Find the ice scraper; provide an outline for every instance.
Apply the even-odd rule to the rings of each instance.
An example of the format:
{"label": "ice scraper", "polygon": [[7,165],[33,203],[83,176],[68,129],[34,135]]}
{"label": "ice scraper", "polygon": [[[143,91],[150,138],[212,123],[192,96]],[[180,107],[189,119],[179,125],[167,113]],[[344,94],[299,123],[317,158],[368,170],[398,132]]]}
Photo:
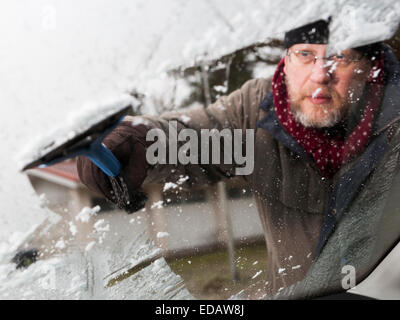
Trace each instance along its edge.
{"label": "ice scraper", "polygon": [[27,164],[23,166],[22,171],[38,167],[41,168],[50,166],[65,160],[74,158],[78,156],[86,156],[108,176],[115,196],[118,207],[130,213],[137,211],[143,208],[148,197],[142,191],[132,190],[129,186],[129,181],[126,179],[120,162],[114,155],[102,142],[107,135],[121,122],[132,106],[125,106],[97,121],[88,128],[74,134],[72,138],[68,139],[59,145],[54,141],[41,148],[38,156]]}

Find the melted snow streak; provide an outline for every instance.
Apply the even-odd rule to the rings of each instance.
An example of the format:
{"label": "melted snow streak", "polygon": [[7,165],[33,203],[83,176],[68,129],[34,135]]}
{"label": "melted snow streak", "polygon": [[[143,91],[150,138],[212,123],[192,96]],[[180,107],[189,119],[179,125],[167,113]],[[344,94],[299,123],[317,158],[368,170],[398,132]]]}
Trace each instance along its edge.
{"label": "melted snow streak", "polygon": [[123,281],[112,287],[108,295],[109,298],[138,299],[171,299],[184,300],[195,299],[185,288],[182,278],[172,273],[164,258],[160,258],[144,269],[124,281]]}

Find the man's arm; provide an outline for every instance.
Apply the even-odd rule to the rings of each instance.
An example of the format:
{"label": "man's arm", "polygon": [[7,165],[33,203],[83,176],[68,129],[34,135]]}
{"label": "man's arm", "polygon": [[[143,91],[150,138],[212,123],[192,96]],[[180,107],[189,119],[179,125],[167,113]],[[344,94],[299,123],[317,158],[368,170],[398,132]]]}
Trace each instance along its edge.
{"label": "man's arm", "polygon": [[[120,161],[132,188],[137,189],[144,183],[157,183],[176,182],[183,177],[188,177],[185,185],[213,183],[225,177],[235,176],[235,169],[242,164],[237,163],[234,156],[231,163],[224,163],[224,149],[228,148],[220,138],[220,147],[216,150],[211,138],[209,145],[209,164],[205,163],[204,158],[205,150],[202,146],[202,135],[208,130],[215,130],[213,134],[224,133],[230,133],[232,138],[241,134],[242,148],[244,153],[247,147],[246,138],[246,129],[255,129],[258,116],[259,104],[265,96],[270,88],[270,82],[262,79],[248,81],[241,89],[235,91],[228,96],[222,97],[206,108],[201,107],[191,108],[181,112],[168,112],[159,117],[149,116],[142,116],[128,117],[104,140],[104,144],[109,148]],[[102,171],[100,170],[86,158],[80,157],[78,161],[78,170],[81,181],[94,191],[101,194],[110,200],[114,201],[109,181]],[[179,160],[179,155],[175,153],[188,141],[176,141],[174,134],[176,125],[176,137],[187,132],[181,130],[188,129],[198,137],[197,150],[197,164],[182,164]],[[166,163],[156,163],[150,164],[145,156],[153,153],[151,149],[157,140],[149,142],[146,138],[150,130],[157,130],[165,136],[164,144],[166,153],[165,157]],[[220,159],[219,163],[212,163],[212,153],[219,153]],[[156,152],[154,156],[160,156]]]}

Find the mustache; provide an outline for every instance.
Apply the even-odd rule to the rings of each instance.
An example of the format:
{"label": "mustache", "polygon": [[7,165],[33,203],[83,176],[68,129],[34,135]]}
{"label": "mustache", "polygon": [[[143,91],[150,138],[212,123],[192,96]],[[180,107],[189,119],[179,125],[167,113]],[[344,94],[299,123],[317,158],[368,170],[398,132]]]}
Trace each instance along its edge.
{"label": "mustache", "polygon": [[309,96],[316,97],[334,97],[338,96],[338,93],[332,88],[316,87],[318,88],[312,89],[306,89],[301,95],[305,97],[311,97]]}
{"label": "mustache", "polygon": [[318,88],[309,89],[305,89],[291,97],[290,98],[291,101],[301,101],[309,97],[320,98],[329,98],[336,101],[340,101],[343,99],[342,98],[336,90],[332,88],[320,87],[316,87]]}

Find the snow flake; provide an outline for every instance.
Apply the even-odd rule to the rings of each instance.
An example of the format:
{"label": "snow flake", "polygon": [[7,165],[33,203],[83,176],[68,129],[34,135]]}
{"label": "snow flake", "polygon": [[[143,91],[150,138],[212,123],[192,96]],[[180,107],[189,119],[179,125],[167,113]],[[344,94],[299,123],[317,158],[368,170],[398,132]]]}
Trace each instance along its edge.
{"label": "snow flake", "polygon": [[217,92],[222,93],[227,93],[228,89],[226,86],[217,85],[212,88]]}
{"label": "snow flake", "polygon": [[155,209],[154,208],[158,209],[162,209],[163,207],[163,203],[165,202],[161,201],[157,201],[159,202],[156,202],[151,205],[151,209]]}
{"label": "snow flake", "polygon": [[64,240],[62,239],[61,239],[55,244],[55,248],[62,249],[64,249],[66,246],[66,244]]}
{"label": "snow flake", "polygon": [[91,242],[86,246],[85,250],[86,252],[91,250],[94,246],[96,243],[97,242],[93,241]]}
{"label": "snow flake", "polygon": [[381,71],[381,69],[379,69],[373,72],[373,78],[377,78],[379,74]]}
{"label": "snow flake", "polygon": [[323,90],[321,88],[317,88],[312,94],[312,97],[313,99],[317,97],[317,95]]}
{"label": "snow flake", "polygon": [[178,186],[177,184],[170,182],[166,182],[168,183],[165,183],[163,190],[163,192],[166,192],[168,190],[177,188]]}
{"label": "snow flake", "polygon": [[110,225],[104,219],[100,219],[95,223],[93,227],[96,232],[108,232],[110,229]]}
{"label": "snow flake", "polygon": [[168,237],[171,235],[167,232],[158,232],[157,234],[157,238],[159,239]]}
{"label": "snow flake", "polygon": [[185,115],[181,115],[180,118],[180,120],[186,124],[192,119],[190,117]]}
{"label": "snow flake", "polygon": [[80,221],[84,223],[85,223],[89,222],[90,218],[95,215],[101,210],[100,206],[96,206],[93,208],[84,207],[78,214],[75,218],[76,221]]}
{"label": "snow flake", "polygon": [[74,222],[69,222],[69,231],[71,232],[72,236],[75,236],[76,235],[78,231],[77,232],[77,228],[75,224],[72,223]]}
{"label": "snow flake", "polygon": [[180,178],[177,182],[178,185],[180,185],[187,181],[189,178],[189,176],[180,176]]}
{"label": "snow flake", "polygon": [[148,125],[149,123],[149,121],[141,117],[137,116],[136,117],[135,116],[131,122],[131,124],[133,127],[136,126],[143,124],[144,125]]}

